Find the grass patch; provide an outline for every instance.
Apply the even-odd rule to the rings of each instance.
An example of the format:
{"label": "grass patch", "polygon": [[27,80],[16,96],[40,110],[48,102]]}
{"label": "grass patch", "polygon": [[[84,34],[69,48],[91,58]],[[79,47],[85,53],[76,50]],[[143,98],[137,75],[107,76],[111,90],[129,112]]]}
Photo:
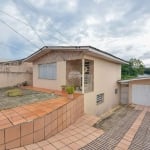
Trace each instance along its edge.
{"label": "grass patch", "polygon": [[6,91],[6,95],[10,97],[12,97],[23,96],[23,93],[21,89],[13,89]]}
{"label": "grass patch", "polygon": [[7,87],[5,88],[0,88],[0,111],[6,109],[14,108],[15,107],[24,105],[29,104],[35,103],[36,102],[48,100],[52,99],[52,100],[60,96],[53,93],[48,93],[37,91],[27,89],[16,87]]}

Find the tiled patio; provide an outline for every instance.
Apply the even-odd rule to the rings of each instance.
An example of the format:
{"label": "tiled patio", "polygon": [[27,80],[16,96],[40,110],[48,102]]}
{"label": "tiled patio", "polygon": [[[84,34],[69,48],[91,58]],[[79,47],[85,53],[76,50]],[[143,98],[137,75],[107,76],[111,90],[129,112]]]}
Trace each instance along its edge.
{"label": "tiled patio", "polygon": [[96,116],[84,115],[76,122],[72,125],[67,128],[56,135],[44,141],[36,143],[36,144],[27,145],[27,146],[14,149],[12,150],[34,150],[32,149],[39,150],[59,150],[57,149],[64,150],[76,150],[84,146],[90,142],[103,134],[103,131],[99,129],[97,129],[91,126],[100,118],[94,117]]}
{"label": "tiled patio", "polygon": [[[44,141],[33,144],[18,148],[12,150],[77,150],[81,148],[86,150],[87,145],[89,145],[89,150],[103,150],[105,146],[105,150],[110,150],[110,148],[111,142],[109,146],[104,145],[108,142],[104,142],[102,147],[97,148],[96,145],[97,147],[99,143],[95,143],[95,145],[91,145],[99,139],[102,139],[105,135],[106,133],[101,130],[97,129],[91,126],[100,118],[88,115],[84,115],[76,122],[72,125],[67,128],[54,136]],[[132,114],[128,115],[127,117],[130,121],[129,117],[133,116],[133,121],[128,125],[130,125],[126,132],[121,135],[122,136],[120,140],[115,144],[116,146],[112,149],[119,150],[125,150],[132,149],[133,145],[137,139],[138,132],[140,132],[140,128],[143,126],[142,124],[145,119],[143,118],[146,117],[150,118],[149,117],[150,107],[138,106],[137,106]],[[147,124],[146,122],[146,127],[149,127],[150,123],[150,119],[148,119]],[[143,142],[145,142],[145,145],[147,141],[147,143],[146,147],[148,144],[148,140]],[[148,133],[145,138],[149,137]],[[124,123],[124,127],[126,125],[122,120],[122,123]],[[106,137],[105,141],[109,140]],[[128,121],[125,118],[124,121]],[[144,122],[144,126],[145,128],[145,123]],[[118,133],[116,130],[116,134]]]}
{"label": "tiled patio", "polygon": [[[14,108],[0,111],[0,150],[10,149],[16,147],[18,147],[37,142],[41,141],[50,137],[63,130],[73,123],[79,118],[83,115],[84,102],[83,95],[79,94],[75,94],[73,99],[72,100],[68,99],[65,93],[61,93],[60,91],[52,91],[60,95],[58,98],[43,101]],[[30,87],[27,87],[33,90],[37,90],[45,92],[53,92],[49,90]]]}
{"label": "tiled patio", "polygon": [[19,124],[23,122],[29,121],[44,115],[48,113],[49,112],[51,112],[61,106],[67,103],[68,101],[69,100],[64,97],[59,97],[59,98],[51,100],[48,100],[43,102],[39,102],[32,104],[26,105],[19,107],[14,108],[6,110],[2,110],[0,113],[0,121],[1,119],[0,125],[0,129],[6,128],[11,126]]}
{"label": "tiled patio", "polygon": [[[30,121],[42,116],[57,109],[58,108],[66,104],[71,101],[66,97],[66,94],[59,91],[55,91],[52,91],[61,96],[55,99],[46,100],[41,102],[37,102],[32,104],[25,105],[10,109],[0,111],[0,129],[11,127],[11,126],[16,125],[21,123]],[[28,89],[45,92],[49,93],[53,92],[51,91],[53,90],[49,90],[40,88],[30,87],[25,87]],[[76,93],[75,98],[79,96]]]}

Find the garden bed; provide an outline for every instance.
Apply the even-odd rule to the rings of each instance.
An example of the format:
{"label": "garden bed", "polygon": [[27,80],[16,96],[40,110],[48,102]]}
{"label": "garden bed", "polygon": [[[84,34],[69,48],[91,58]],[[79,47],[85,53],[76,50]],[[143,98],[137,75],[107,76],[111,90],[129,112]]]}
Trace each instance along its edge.
{"label": "garden bed", "polygon": [[[10,87],[7,88],[1,88],[0,91],[0,110],[11,108],[12,108],[26,104],[30,104],[35,102],[47,100],[51,99],[56,98],[59,96],[53,93],[47,93],[36,91],[31,90],[27,89]],[[11,94],[10,95],[7,93],[11,93]],[[11,92],[13,91],[13,94]]]}
{"label": "garden bed", "polygon": [[117,123],[127,115],[127,113],[128,113],[133,110],[134,107],[125,105],[123,106],[118,107],[116,110],[115,110],[109,115],[105,117],[101,120],[101,118],[95,125],[94,123],[94,127],[102,129],[105,131],[107,131],[114,127],[114,125],[115,127]]}

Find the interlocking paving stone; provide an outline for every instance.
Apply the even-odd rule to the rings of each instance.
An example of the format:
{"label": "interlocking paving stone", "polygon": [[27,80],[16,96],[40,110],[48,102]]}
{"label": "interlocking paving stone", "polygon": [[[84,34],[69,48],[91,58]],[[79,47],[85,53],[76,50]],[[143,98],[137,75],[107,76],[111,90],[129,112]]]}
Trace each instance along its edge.
{"label": "interlocking paving stone", "polygon": [[141,125],[136,133],[135,137],[134,138],[131,143],[130,148],[129,146],[129,150],[150,150],[150,112],[147,112],[145,115],[145,116]]}
{"label": "interlocking paving stone", "polygon": [[126,116],[119,121],[114,127],[106,132],[102,135],[85,146],[80,149],[81,150],[113,150],[117,144],[118,144],[125,134],[129,129],[140,113],[142,111],[136,110],[131,110],[133,111],[129,111]]}

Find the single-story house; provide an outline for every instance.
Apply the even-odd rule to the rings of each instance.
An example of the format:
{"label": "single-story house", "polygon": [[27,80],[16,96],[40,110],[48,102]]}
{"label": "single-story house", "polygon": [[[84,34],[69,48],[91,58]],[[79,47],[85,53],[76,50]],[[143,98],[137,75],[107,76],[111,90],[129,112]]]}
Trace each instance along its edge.
{"label": "single-story house", "polygon": [[136,78],[128,80],[120,80],[119,82],[120,84],[121,96],[120,100],[122,104],[137,104],[141,105],[150,106],[150,77],[138,77],[140,78]]}
{"label": "single-story house", "polygon": [[76,87],[76,91],[84,94],[84,106],[85,112],[91,114],[98,115],[106,111],[119,104],[120,98],[119,85],[117,81],[121,79],[121,64],[128,63],[121,59],[110,54],[93,47],[89,46],[45,46],[25,59],[25,62],[33,62],[33,86],[37,87],[57,90],[61,90],[61,85],[73,85]]}

